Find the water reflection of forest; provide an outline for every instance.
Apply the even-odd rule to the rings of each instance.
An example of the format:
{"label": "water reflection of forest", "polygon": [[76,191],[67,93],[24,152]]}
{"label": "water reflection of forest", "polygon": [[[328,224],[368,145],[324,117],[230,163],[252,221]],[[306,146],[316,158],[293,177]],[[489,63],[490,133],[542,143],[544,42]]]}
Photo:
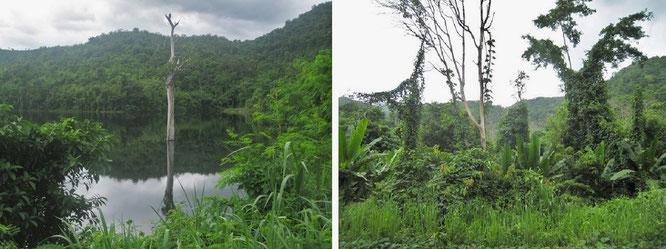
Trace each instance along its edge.
{"label": "water reflection of forest", "polygon": [[[165,118],[159,115],[141,114],[89,113],[51,112],[22,112],[21,115],[27,120],[37,123],[41,123],[58,120],[62,117],[74,117],[78,119],[89,119],[99,123],[113,135],[114,145],[109,156],[112,161],[101,174],[116,179],[129,179],[136,181],[167,176],[165,142],[166,127]],[[186,116],[176,116],[176,134],[174,162],[174,174],[187,173],[212,174],[223,170],[219,165],[221,158],[236,149],[225,143],[230,139],[227,133],[227,128],[239,134],[245,134],[254,130],[250,122],[251,117],[239,115],[226,115],[214,117]]]}

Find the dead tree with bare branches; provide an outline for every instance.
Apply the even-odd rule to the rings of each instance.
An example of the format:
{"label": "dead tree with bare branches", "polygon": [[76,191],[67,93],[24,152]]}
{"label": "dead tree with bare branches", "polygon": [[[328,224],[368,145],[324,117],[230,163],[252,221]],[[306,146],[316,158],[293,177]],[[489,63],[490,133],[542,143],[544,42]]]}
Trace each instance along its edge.
{"label": "dead tree with bare branches", "polygon": [[168,63],[170,64],[170,68],[169,73],[165,81],[165,85],[167,93],[168,110],[167,111],[167,134],[166,141],[175,141],[175,130],[174,107],[174,82],[173,82],[175,74],[180,70],[184,63],[180,64],[180,60],[176,60],[175,52],[174,31],[176,27],[180,21],[173,23],[171,19],[171,15],[170,13],[165,16],[171,28],[170,39],[170,57]]}
{"label": "dead tree with bare branches", "polygon": [[[478,0],[478,15],[473,15],[478,21],[468,19],[468,12],[465,0],[378,0],[380,5],[391,9],[402,16],[401,21],[403,25],[409,33],[424,42],[430,50],[436,54],[437,60],[430,62],[431,66],[443,75],[452,97],[453,106],[457,107],[457,100],[461,102],[469,118],[479,131],[481,147],[486,148],[485,104],[491,99],[491,91],[489,87],[492,76],[492,68],[495,50],[491,29],[495,13],[491,11],[492,0]],[[479,116],[478,120],[472,113],[466,97],[465,90],[467,72],[466,64],[470,58],[476,68],[476,72],[479,86]],[[473,51],[475,56],[467,59],[467,47]]]}

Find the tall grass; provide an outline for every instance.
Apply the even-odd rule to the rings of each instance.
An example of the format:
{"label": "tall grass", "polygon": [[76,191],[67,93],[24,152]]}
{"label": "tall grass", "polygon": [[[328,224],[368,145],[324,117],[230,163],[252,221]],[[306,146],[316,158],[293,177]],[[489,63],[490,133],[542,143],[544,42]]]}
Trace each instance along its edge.
{"label": "tall grass", "polygon": [[619,198],[595,206],[558,202],[554,202],[553,207],[546,208],[530,205],[519,205],[499,209],[483,202],[472,202],[455,205],[444,217],[444,224],[443,228],[445,240],[453,244],[468,244],[475,243],[491,246],[512,245],[549,246],[580,245],[596,240],[617,245],[626,245],[643,241],[664,241],[666,236],[666,191],[662,189],[644,193],[635,199]]}
{"label": "tall grass", "polygon": [[558,197],[536,192],[532,193],[546,199],[529,198],[509,206],[498,207],[486,200],[473,200],[452,205],[447,208],[445,214],[441,215],[435,205],[426,203],[408,202],[401,206],[391,201],[384,202],[373,199],[369,199],[363,202],[350,204],[342,208],[340,228],[342,233],[341,240],[349,242],[356,241],[377,241],[388,239],[398,244],[415,240],[422,241],[435,237],[441,247],[456,245],[479,245],[492,247],[513,246],[542,247],[558,247],[607,246],[650,247],[666,245],[666,188],[642,193],[636,198],[618,198],[596,205],[586,205],[575,202],[567,202]]}
{"label": "tall grass", "polygon": [[340,231],[344,231],[345,235],[349,235],[353,237],[374,240],[386,237],[393,237],[399,230],[402,222],[399,208],[397,204],[390,200],[381,203],[374,199],[369,199],[363,202],[355,203],[348,205],[342,210],[340,218]]}
{"label": "tall grass", "polygon": [[437,205],[429,203],[406,203],[402,208],[395,202],[391,200],[385,201],[380,201],[371,198],[363,202],[350,204],[344,207],[340,220],[340,230],[344,233],[342,237],[370,240],[378,240],[384,238],[395,239],[402,235],[414,236],[422,238],[426,238],[437,234],[440,228]]}

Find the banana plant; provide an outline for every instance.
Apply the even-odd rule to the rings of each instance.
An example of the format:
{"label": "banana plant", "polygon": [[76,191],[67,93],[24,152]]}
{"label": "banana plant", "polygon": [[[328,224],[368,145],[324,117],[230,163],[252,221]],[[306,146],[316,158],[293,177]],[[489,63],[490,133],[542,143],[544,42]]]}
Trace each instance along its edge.
{"label": "banana plant", "polygon": [[382,139],[380,138],[375,139],[368,144],[362,146],[362,142],[368,125],[368,119],[363,119],[355,129],[351,126],[347,133],[343,132],[342,128],[339,128],[339,169],[345,169],[354,172],[364,172],[368,170],[367,163],[386,155],[385,153],[371,153],[371,147]]}
{"label": "banana plant", "polygon": [[368,172],[371,177],[372,181],[378,182],[382,180],[389,175],[390,170],[392,167],[393,163],[397,161],[402,152],[402,149],[389,153],[384,155],[386,156],[376,162],[372,168],[371,166]]}
{"label": "banana plant", "polygon": [[339,132],[339,174],[340,194],[344,202],[362,200],[371,192],[373,182],[380,181],[388,175],[392,165],[400,155],[401,149],[392,153],[378,153],[371,150],[372,146],[381,140],[381,138],[375,139],[369,143],[364,145],[362,143],[368,123],[368,119],[363,119],[356,128],[350,127],[347,133],[344,133],[340,127]]}
{"label": "banana plant", "polygon": [[[639,178],[642,180],[646,180],[651,177],[656,177],[661,173],[666,171],[666,164],[664,164],[664,159],[666,159],[666,152],[657,158],[656,151],[658,142],[655,138],[648,148],[642,148],[640,145],[632,146],[625,140],[620,142],[619,145],[626,153],[627,157],[631,162],[634,167],[632,168],[624,168],[612,174],[609,179],[612,181],[617,181],[629,178]],[[607,166],[608,169],[611,166]]]}
{"label": "banana plant", "polygon": [[[516,137],[516,166],[525,169],[531,169],[540,173],[543,175],[550,175],[560,168],[562,162],[554,163],[554,148],[552,144],[546,146],[544,150],[542,150],[542,145],[540,142],[540,138],[535,134],[533,134],[529,142],[525,143],[520,135]],[[508,152],[503,151],[503,154]],[[504,167],[505,162],[502,162]]]}

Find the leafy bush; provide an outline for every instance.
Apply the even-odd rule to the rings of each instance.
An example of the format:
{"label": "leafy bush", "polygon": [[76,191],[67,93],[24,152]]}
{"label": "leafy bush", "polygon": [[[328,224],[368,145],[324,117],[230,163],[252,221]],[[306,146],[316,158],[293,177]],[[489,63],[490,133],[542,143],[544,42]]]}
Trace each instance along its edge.
{"label": "leafy bush", "polygon": [[73,191],[81,184],[86,187],[97,181],[101,163],[108,161],[104,155],[110,150],[110,135],[97,123],[92,123],[87,120],[80,122],[70,118],[64,119],[60,122],[47,123],[40,126],[31,123],[9,113],[12,107],[0,104],[0,187],[3,191],[0,195],[0,224],[12,225],[20,230],[11,236],[14,241],[21,245],[32,245],[58,232],[63,221],[79,223],[93,217],[92,208],[103,203],[103,198],[87,199]]}
{"label": "leafy bush", "polygon": [[392,199],[401,204],[409,200],[419,200],[424,198],[428,198],[427,189],[424,183],[430,180],[442,163],[443,157],[449,153],[440,152],[437,148],[418,147],[414,150],[401,152],[400,156],[394,163],[389,176],[383,182],[377,183],[376,192],[377,196],[381,199]]}
{"label": "leafy bush", "polygon": [[465,115],[464,111],[458,110],[450,103],[430,103],[424,105],[422,121],[420,131],[420,139],[423,145],[431,147],[437,145],[440,151],[453,152],[459,150],[467,149],[480,146],[479,138],[479,134],[476,128],[471,121]]}
{"label": "leafy bush", "polygon": [[484,196],[488,198],[492,198],[499,195],[503,188],[509,186],[505,183],[503,184],[497,181],[497,177],[491,174],[492,161],[488,154],[480,149],[476,148],[474,149],[466,150],[453,154],[447,153],[442,156],[443,160],[439,162],[438,168],[426,185],[428,189],[427,193],[440,204],[447,206],[453,203],[470,199],[477,196]]}
{"label": "leafy bush", "polygon": [[[222,160],[222,164],[231,163],[234,168],[223,172],[217,185],[238,184],[248,193],[248,200],[236,202],[231,208],[237,216],[232,224],[242,225],[242,240],[258,242],[250,246],[265,245],[272,248],[311,248],[330,247],[331,239],[331,149],[331,82],[332,74],[330,50],[320,51],[314,62],[304,62],[300,64],[301,72],[293,82],[283,82],[267,94],[264,102],[256,103],[255,122],[266,127],[260,134],[249,134],[239,137],[234,135],[234,140],[229,142],[238,144],[242,148]],[[253,142],[257,138],[268,143]]]}

